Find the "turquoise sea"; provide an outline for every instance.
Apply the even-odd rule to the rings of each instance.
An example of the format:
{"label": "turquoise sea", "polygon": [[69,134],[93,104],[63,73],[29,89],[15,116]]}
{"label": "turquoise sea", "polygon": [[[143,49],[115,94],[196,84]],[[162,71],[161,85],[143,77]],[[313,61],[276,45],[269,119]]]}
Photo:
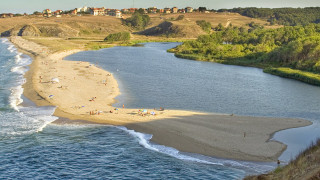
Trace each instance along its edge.
{"label": "turquoise sea", "polygon": [[[263,163],[228,160],[180,152],[172,148],[159,145],[150,142],[152,135],[144,134],[121,127],[100,125],[80,124],[66,124],[62,125],[50,124],[58,118],[52,115],[56,107],[37,107],[22,95],[23,90],[21,85],[25,82],[23,75],[28,69],[27,65],[32,62],[31,58],[21,53],[6,39],[1,38],[0,44],[0,179],[175,179],[240,179],[246,175],[265,172],[276,168],[275,163]],[[176,43],[149,43],[142,47],[118,47],[96,51],[81,52],[70,56],[65,59],[89,61],[113,73],[119,82],[122,95],[118,97],[117,107],[125,103],[127,107],[159,107],[194,110],[208,112],[231,113],[243,115],[250,115],[305,118],[314,122],[313,126],[283,131],[275,134],[274,139],[279,140],[288,144],[288,149],[281,158],[287,162],[312,141],[319,136],[319,100],[320,88],[295,81],[265,74],[259,69],[224,65],[186,60],[175,58],[172,54],[166,53],[166,49],[176,46]]]}

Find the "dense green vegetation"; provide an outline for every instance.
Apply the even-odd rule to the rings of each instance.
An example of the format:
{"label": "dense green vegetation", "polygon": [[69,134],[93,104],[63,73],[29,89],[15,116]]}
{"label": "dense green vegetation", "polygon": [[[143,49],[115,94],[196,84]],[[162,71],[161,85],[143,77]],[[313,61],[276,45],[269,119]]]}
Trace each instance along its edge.
{"label": "dense green vegetation", "polygon": [[[177,47],[169,51],[175,53],[177,57],[199,60],[219,62],[221,63],[260,67],[262,68],[271,67],[287,67],[299,70],[300,79],[297,75],[291,76],[291,78],[302,80],[309,83],[318,84],[308,76],[301,71],[306,71],[314,73],[320,73],[320,25],[314,24],[310,24],[306,26],[291,26],[275,29],[265,29],[262,27],[251,24],[249,29],[241,27],[240,28],[231,26],[223,29],[216,27],[220,31],[216,31],[208,35],[199,36],[197,40],[192,41],[188,41]],[[286,72],[282,71],[282,75]],[[319,79],[320,77],[315,77]],[[305,80],[306,78],[310,80]]]}
{"label": "dense green vegetation", "polygon": [[145,29],[145,28],[148,24],[150,20],[150,17],[149,16],[144,14],[140,11],[141,10],[137,11],[129,18],[123,20],[123,23],[128,26],[132,27],[138,30],[140,30]]}
{"label": "dense green vegetation", "polygon": [[239,13],[239,14],[253,18],[259,18],[264,19],[268,21],[272,24],[288,25],[292,26],[299,25],[306,25],[310,23],[320,23],[320,7],[316,7],[296,8],[277,8],[273,9],[267,8],[257,8],[251,7],[253,8],[236,8],[228,10],[218,10],[221,11],[226,11]]}
{"label": "dense green vegetation", "polygon": [[199,25],[205,32],[210,33],[212,28],[212,26],[210,22],[207,22],[204,20],[199,21],[201,20],[197,21],[196,20],[197,25]]}
{"label": "dense green vegetation", "polygon": [[118,41],[122,41],[126,42],[130,40],[130,33],[128,32],[118,32],[120,33],[109,34],[104,40],[104,41],[111,42]]}
{"label": "dense green vegetation", "polygon": [[312,73],[294,69],[288,68],[282,68],[284,67],[277,68],[269,67],[271,68],[266,68],[265,67],[264,72],[279,76],[287,78],[295,79],[304,82],[311,84],[320,86],[320,75],[318,74]]}

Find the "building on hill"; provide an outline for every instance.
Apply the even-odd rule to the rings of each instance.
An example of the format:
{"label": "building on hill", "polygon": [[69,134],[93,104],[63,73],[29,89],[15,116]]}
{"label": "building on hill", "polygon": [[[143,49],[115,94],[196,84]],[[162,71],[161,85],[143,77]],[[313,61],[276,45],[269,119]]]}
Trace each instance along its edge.
{"label": "building on hill", "polygon": [[125,14],[129,13],[129,10],[127,9],[121,9],[121,11],[124,15]]}
{"label": "building on hill", "polygon": [[164,13],[164,9],[159,9],[159,13]]}
{"label": "building on hill", "polygon": [[9,18],[14,17],[14,14],[10,13],[3,13],[5,14],[0,14],[0,18]]}
{"label": "building on hill", "polygon": [[143,10],[144,14],[148,14],[148,10],[144,8],[140,8]]}
{"label": "building on hill", "polygon": [[86,6],[85,6],[81,8],[77,8],[77,12],[80,13],[87,13],[89,10],[90,9]]}
{"label": "building on hill", "polygon": [[52,13],[52,14],[56,16],[56,15],[60,15],[64,12],[61,10],[57,10]]}
{"label": "building on hill", "polygon": [[95,16],[104,16],[105,14],[105,8],[92,8],[90,9],[91,11],[89,12]]}
{"label": "building on hill", "polygon": [[92,8],[90,9],[90,13],[94,15],[95,16],[101,16],[105,15],[105,10],[107,10],[103,7],[104,8]]}
{"label": "building on hill", "polygon": [[169,8],[164,8],[164,13],[166,14],[170,14],[171,13],[171,9]]}
{"label": "building on hill", "polygon": [[70,13],[72,15],[77,15],[77,9],[73,9],[75,10],[71,10]]}
{"label": "building on hill", "polygon": [[52,15],[52,11],[49,9],[45,9],[45,11],[44,9],[42,13],[44,17],[51,17]]}
{"label": "building on hill", "polygon": [[157,8],[155,7],[152,7],[148,8],[148,13],[157,13]]}
{"label": "building on hill", "polygon": [[139,9],[135,8],[129,8],[129,12],[132,13],[133,13]]}
{"label": "building on hill", "polygon": [[192,13],[193,12],[193,8],[191,7],[186,7],[185,10],[186,13]]}
{"label": "building on hill", "polygon": [[179,8],[178,13],[185,13],[185,9],[180,9]]}
{"label": "building on hill", "polygon": [[110,10],[109,10],[107,14],[107,15],[111,16],[115,16],[117,18],[122,18],[122,14],[120,10],[114,9]]}
{"label": "building on hill", "polygon": [[51,14],[53,12],[49,9],[45,9],[45,11],[44,9],[42,13],[45,14]]}
{"label": "building on hill", "polygon": [[122,18],[122,14],[121,11],[117,10],[116,13],[116,18]]}
{"label": "building on hill", "polygon": [[172,9],[172,13],[178,13],[178,8],[177,7],[173,7]]}
{"label": "building on hill", "polygon": [[56,17],[61,17],[61,16],[63,12],[62,10],[57,10],[53,12],[52,15]]}

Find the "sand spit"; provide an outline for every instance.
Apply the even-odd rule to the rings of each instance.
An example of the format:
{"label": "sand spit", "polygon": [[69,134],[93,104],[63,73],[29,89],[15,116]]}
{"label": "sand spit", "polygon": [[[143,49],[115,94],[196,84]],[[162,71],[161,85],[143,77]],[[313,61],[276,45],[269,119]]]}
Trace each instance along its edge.
{"label": "sand spit", "polygon": [[61,60],[66,56],[82,50],[76,50],[53,53],[48,48],[26,40],[20,37],[11,37],[11,41],[22,51],[32,55],[34,60],[30,67],[30,71],[26,74],[27,82],[24,86],[25,90],[24,95],[33,101],[38,105],[51,105],[58,106],[54,115],[67,118],[71,120],[84,120],[96,123],[127,126],[130,129],[154,135],[152,141],[187,152],[198,153],[211,156],[234,159],[257,161],[275,161],[280,155],[286,147],[284,144],[269,140],[275,132],[285,129],[310,125],[310,121],[295,119],[250,117],[213,114],[176,110],[144,109],[137,109],[117,108],[111,106],[115,102],[114,98],[120,94],[117,82],[114,78],[112,74],[87,62]]}

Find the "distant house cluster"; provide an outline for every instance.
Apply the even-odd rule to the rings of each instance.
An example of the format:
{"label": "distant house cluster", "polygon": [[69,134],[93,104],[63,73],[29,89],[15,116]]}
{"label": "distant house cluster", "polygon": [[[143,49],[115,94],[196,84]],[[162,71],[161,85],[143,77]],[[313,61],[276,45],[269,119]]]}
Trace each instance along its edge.
{"label": "distant house cluster", "polygon": [[38,15],[46,17],[50,17],[54,16],[56,17],[60,17],[65,14],[74,15],[79,15],[79,16],[83,14],[90,14],[94,16],[114,16],[117,18],[122,18],[122,13],[120,10],[114,9],[107,9],[103,7],[101,8],[88,7],[84,6],[84,7],[74,9],[69,11],[65,11],[59,10],[53,12],[49,9],[46,9],[41,12],[43,13],[34,13],[34,15]]}
{"label": "distant house cluster", "polygon": [[[151,7],[146,9],[142,8],[140,9],[144,10],[144,13],[147,14],[163,13],[166,14],[175,13],[173,14],[178,13],[191,13],[195,10],[191,7],[188,7],[180,9],[176,7],[170,8],[159,9],[156,7]],[[135,8],[131,8],[129,9],[122,9],[121,12],[124,13],[133,13],[139,9]]]}
{"label": "distant house cluster", "polygon": [[[154,14],[158,13],[169,14],[174,13],[172,14],[181,13],[191,13],[195,11],[198,11],[198,9],[193,9],[192,7],[188,7],[180,9],[176,7],[159,9],[156,7],[151,7],[146,9],[144,8],[136,8],[120,9],[122,10],[116,9],[111,9],[103,7],[101,8],[92,7],[88,7],[84,6],[85,7],[78,8],[68,11],[64,11],[60,10],[52,11],[50,9],[46,9],[41,12],[36,11],[32,14],[36,16],[50,17],[54,16],[55,17],[62,17],[62,15],[76,15],[80,16],[84,14],[90,14],[94,16],[113,16],[117,18],[122,18],[124,13],[125,14],[131,14],[139,10],[140,12],[143,11],[143,13],[148,14]],[[0,14],[0,18],[5,18],[17,16],[15,14],[9,13],[7,14]],[[206,11],[207,14],[210,11]],[[24,14],[25,17],[28,14]]]}
{"label": "distant house cluster", "polygon": [[[117,18],[122,18],[122,12],[120,10],[116,9],[108,9],[104,7],[100,8],[89,8],[86,7],[82,8],[78,8],[78,13],[79,11],[82,12],[89,12],[91,14],[95,16],[115,16]],[[86,9],[86,11],[83,10]]]}
{"label": "distant house cluster", "polygon": [[6,13],[2,13],[4,14],[0,14],[0,18],[10,18],[18,16],[26,16],[29,14],[23,13],[25,14],[20,14]]}
{"label": "distant house cluster", "polygon": [[0,14],[0,18],[9,18],[14,17],[14,14],[10,13],[6,13],[8,14]]}
{"label": "distant house cluster", "polygon": [[57,10],[52,12],[50,9],[44,9],[42,13],[38,12],[33,14],[40,16],[49,17],[53,16],[58,17],[62,17],[60,16],[64,13],[63,12],[62,10]]}
{"label": "distant house cluster", "polygon": [[[188,7],[180,9],[176,7],[172,7],[174,8],[170,8],[158,9],[157,12],[159,13],[163,13],[167,14],[174,13],[172,14],[179,13],[192,13],[194,9],[192,7]],[[150,12],[149,9],[153,9],[152,13],[154,13],[154,9],[155,7],[151,8],[148,8],[148,12]]]}

